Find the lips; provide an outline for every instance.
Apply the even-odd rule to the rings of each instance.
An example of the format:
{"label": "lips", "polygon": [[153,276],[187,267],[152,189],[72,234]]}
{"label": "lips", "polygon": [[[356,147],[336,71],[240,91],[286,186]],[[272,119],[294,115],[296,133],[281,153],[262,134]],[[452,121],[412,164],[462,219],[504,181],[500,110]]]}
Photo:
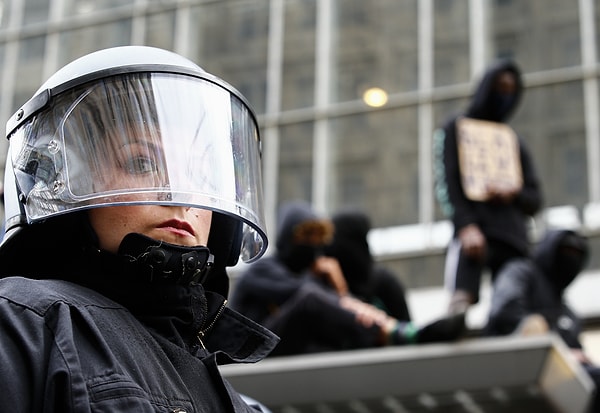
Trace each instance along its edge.
{"label": "lips", "polygon": [[170,229],[174,229],[178,231],[183,231],[192,235],[193,236],[195,236],[195,232],[191,225],[184,221],[181,221],[173,219],[169,220],[162,223],[157,227],[161,228]]}

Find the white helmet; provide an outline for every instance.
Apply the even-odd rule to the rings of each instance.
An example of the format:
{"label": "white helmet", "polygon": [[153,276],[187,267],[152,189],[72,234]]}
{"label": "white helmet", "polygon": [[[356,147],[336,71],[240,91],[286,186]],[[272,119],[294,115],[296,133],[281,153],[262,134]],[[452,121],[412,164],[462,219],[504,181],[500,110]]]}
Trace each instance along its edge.
{"label": "white helmet", "polygon": [[[225,250],[224,265],[234,265],[240,255],[244,261],[250,262],[260,257],[266,250],[267,242],[263,212],[262,180],[260,166],[260,141],[256,117],[243,96],[231,86],[179,55],[161,49],[139,46],[124,46],[99,51],[78,59],[59,70],[6,122],[9,147],[5,177],[5,217],[6,235],[0,247],[0,255],[8,244],[26,236],[28,228],[42,224],[49,218],[90,208],[139,204],[182,205],[208,209],[214,212],[209,243],[210,250]],[[131,178],[124,179],[113,172],[119,168],[128,172]]]}

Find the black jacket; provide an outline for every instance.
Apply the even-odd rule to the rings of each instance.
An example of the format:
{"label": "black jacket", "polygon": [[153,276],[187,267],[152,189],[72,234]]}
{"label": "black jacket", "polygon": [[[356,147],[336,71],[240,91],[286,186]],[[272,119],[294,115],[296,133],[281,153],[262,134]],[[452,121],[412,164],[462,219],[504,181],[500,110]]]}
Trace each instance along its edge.
{"label": "black jacket", "polygon": [[565,237],[573,232],[566,230],[550,231],[538,244],[531,258],[516,259],[508,263],[497,276],[493,286],[493,291],[488,323],[483,332],[489,335],[503,335],[512,333],[526,316],[533,314],[539,314],[544,317],[551,329],[555,330],[571,348],[581,348],[579,337],[581,327],[579,318],[565,303],[563,297],[565,288],[572,282],[588,259],[588,253],[587,248],[582,255],[580,265],[573,270],[565,270],[558,261],[557,257],[559,244]]}
{"label": "black jacket", "polygon": [[[434,136],[436,195],[442,210],[453,222],[455,233],[469,224],[477,224],[487,237],[505,242],[523,252],[527,251],[528,245],[527,241],[526,218],[538,212],[542,204],[542,196],[539,181],[529,152],[523,141],[519,138],[520,159],[523,176],[523,187],[521,191],[510,205],[501,205],[488,202],[478,202],[469,200],[464,194],[459,167],[456,128],[457,117],[453,117]],[[511,61],[502,61],[488,69],[473,95],[469,108],[459,116],[502,123],[506,123],[516,108],[523,90],[520,73],[517,67]],[[500,109],[495,100],[492,88],[494,80],[498,73],[507,69],[516,74],[517,82],[516,98],[506,107]]]}
{"label": "black jacket", "polygon": [[[90,248],[80,232],[65,224],[56,229],[54,242],[29,243],[29,248],[14,248],[0,263],[0,411],[33,412],[207,412],[254,412],[220,375],[217,365],[234,362],[255,362],[265,357],[275,346],[278,340],[271,332],[226,307],[226,287],[208,291],[202,283],[158,283],[144,270],[113,255]],[[227,285],[226,270],[222,267],[214,271],[215,285]]]}
{"label": "black jacket", "polygon": [[207,313],[208,308],[220,305],[224,301],[213,294],[206,301],[201,286],[162,294],[140,295],[130,290],[132,301],[154,301],[157,308],[166,305],[177,309],[170,317],[145,317],[148,324],[144,324],[127,308],[90,289],[63,280],[35,280],[17,277],[0,279],[0,387],[3,392],[0,402],[0,411],[47,412],[184,412],[253,412],[219,375],[216,362],[242,361],[251,363],[264,357],[273,345],[272,334],[225,307],[204,339],[207,349],[203,349],[199,340],[173,333],[185,325],[191,326],[216,315]]}

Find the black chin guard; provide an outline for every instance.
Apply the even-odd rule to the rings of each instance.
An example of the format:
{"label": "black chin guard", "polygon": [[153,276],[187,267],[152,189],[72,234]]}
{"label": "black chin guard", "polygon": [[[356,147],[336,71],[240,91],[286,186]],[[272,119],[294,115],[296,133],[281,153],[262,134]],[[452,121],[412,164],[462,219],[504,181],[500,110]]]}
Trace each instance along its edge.
{"label": "black chin guard", "polygon": [[156,240],[137,233],[132,233],[125,236],[119,247],[118,255],[126,258],[132,263],[141,266],[143,271],[147,271],[150,277],[150,281],[155,283],[187,285],[193,283],[203,283],[214,263],[214,257],[206,246],[189,247],[172,244]]}

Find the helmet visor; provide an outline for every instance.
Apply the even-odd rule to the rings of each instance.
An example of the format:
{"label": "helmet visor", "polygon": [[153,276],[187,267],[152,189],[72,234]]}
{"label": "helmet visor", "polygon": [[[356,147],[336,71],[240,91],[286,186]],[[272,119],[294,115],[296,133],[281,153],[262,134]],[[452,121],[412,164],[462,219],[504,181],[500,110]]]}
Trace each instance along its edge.
{"label": "helmet visor", "polygon": [[225,213],[243,219],[246,232],[254,230],[257,234],[246,233],[243,238],[249,245],[243,246],[243,258],[249,262],[266,248],[262,199],[262,179],[260,173],[260,145],[257,126],[253,114],[239,97],[222,86],[204,79],[181,75],[161,73],[135,73],[103,79],[58,95],[50,107],[22,126],[11,138],[11,154],[21,192],[26,196],[25,208],[30,222],[78,209],[105,206],[136,204],[182,205],[203,208]]}

